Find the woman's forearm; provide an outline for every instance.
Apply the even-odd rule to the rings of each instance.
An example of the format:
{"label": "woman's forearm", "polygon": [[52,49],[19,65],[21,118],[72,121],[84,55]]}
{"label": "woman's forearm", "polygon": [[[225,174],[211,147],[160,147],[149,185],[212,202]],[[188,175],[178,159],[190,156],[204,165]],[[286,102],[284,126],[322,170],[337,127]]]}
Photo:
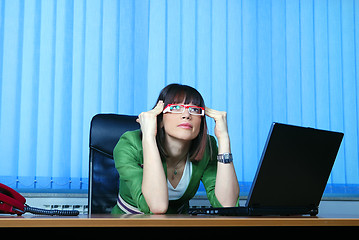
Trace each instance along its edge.
{"label": "woman's forearm", "polygon": [[[226,163],[228,164],[217,162],[217,172],[215,190],[215,194],[218,200],[222,206],[226,207],[230,207],[235,206],[239,195],[239,186],[238,182],[233,163]],[[220,154],[227,153],[231,152],[229,136],[225,136],[218,139],[218,153]]]}
{"label": "woman's forearm", "polygon": [[143,146],[143,158],[144,160],[143,169],[142,192],[149,207],[151,212],[157,214],[161,214],[166,212],[168,207],[168,192],[166,178],[157,146],[156,142],[155,137],[149,137],[143,136],[142,144]]}

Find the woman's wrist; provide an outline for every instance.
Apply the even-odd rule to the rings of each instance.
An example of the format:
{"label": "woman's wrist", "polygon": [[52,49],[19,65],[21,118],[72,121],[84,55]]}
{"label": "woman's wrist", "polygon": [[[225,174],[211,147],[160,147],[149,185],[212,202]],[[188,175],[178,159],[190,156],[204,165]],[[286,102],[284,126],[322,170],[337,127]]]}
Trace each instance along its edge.
{"label": "woman's wrist", "polygon": [[154,142],[152,141],[156,142],[156,135],[152,134],[147,133],[149,134],[147,134],[143,132],[142,133],[142,142],[146,141],[147,142]]}
{"label": "woman's wrist", "polygon": [[227,137],[223,137],[223,136],[220,138],[217,137],[218,141],[218,154],[229,153],[231,153],[230,140],[228,135],[227,133]]}
{"label": "woman's wrist", "polygon": [[143,149],[144,151],[149,150],[157,149],[156,137],[152,135],[143,135],[142,138],[142,143]]}
{"label": "woman's wrist", "polygon": [[229,140],[229,136],[228,132],[223,133],[217,135],[219,136],[216,135],[216,136],[219,142],[221,140],[225,141]]}

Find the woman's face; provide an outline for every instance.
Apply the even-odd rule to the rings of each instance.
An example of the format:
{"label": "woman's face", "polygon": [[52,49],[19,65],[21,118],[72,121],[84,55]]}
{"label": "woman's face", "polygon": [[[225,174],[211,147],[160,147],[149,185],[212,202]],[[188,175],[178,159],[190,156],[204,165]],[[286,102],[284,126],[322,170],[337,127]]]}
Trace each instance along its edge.
{"label": "woman's face", "polygon": [[[183,113],[163,113],[163,124],[166,135],[173,138],[181,140],[190,141],[194,139],[198,136],[200,129],[202,118],[202,116],[198,115],[191,115],[189,112],[187,107]],[[180,104],[187,106],[183,103]],[[193,105],[192,103],[187,105]]]}

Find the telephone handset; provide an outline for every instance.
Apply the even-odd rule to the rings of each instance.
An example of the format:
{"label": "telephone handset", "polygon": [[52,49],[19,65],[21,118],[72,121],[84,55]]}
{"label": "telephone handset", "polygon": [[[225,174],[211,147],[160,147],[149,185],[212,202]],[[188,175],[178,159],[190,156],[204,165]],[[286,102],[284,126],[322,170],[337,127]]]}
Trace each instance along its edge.
{"label": "telephone handset", "polygon": [[42,209],[31,207],[25,204],[26,200],[23,196],[11,188],[5,185],[0,183],[0,213],[5,213],[21,215],[25,213],[25,212],[29,212],[35,214],[46,215],[50,215],[73,216],[77,216],[80,212],[76,210],[50,210]]}
{"label": "telephone handset", "polygon": [[20,215],[24,213],[24,210],[26,199],[16,191],[5,185],[0,183],[0,212],[5,213],[17,214]]}

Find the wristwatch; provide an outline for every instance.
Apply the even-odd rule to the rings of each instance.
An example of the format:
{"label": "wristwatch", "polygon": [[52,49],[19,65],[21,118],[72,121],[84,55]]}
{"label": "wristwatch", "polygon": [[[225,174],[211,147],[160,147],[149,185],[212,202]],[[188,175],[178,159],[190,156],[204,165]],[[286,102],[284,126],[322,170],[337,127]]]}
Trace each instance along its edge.
{"label": "wristwatch", "polygon": [[233,158],[232,153],[224,153],[222,154],[218,154],[217,157],[218,162],[220,162],[226,164],[233,162]]}

